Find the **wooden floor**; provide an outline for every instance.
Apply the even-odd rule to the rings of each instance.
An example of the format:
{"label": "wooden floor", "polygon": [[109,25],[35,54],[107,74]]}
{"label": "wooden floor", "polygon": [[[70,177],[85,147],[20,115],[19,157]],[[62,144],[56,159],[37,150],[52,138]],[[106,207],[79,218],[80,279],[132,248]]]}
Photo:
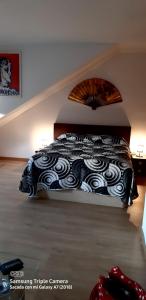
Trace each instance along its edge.
{"label": "wooden floor", "polygon": [[146,289],[146,265],[145,258],[138,226],[141,222],[142,214],[143,198],[135,203],[129,210],[130,216],[123,209],[60,201],[40,200],[27,200],[26,195],[18,191],[18,187],[21,174],[25,164],[24,162],[0,161],[0,260],[3,261],[17,257],[21,258],[24,262],[25,268],[25,278],[44,278],[67,279],[74,289],[68,291],[56,290],[48,292],[42,291],[30,292],[26,292],[26,300],[78,300],[84,300],[88,299],[90,291],[100,274],[107,274],[107,271],[114,265],[119,265],[123,271],[136,280]]}

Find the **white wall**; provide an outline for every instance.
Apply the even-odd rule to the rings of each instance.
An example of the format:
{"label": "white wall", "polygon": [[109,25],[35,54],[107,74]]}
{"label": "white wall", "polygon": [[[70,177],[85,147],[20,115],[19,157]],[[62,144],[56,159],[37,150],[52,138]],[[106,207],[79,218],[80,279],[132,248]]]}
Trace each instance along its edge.
{"label": "white wall", "polygon": [[22,96],[0,96],[0,113],[6,114],[33,97],[54,83],[63,78],[67,75],[75,70],[84,64],[89,60],[105,49],[109,48],[109,45],[100,45],[93,43],[72,43],[66,44],[56,43],[52,44],[32,45],[25,46],[23,45],[17,45],[15,49],[9,46],[1,47],[1,51],[15,52],[21,52],[21,74]]}
{"label": "white wall", "polygon": [[[127,53],[121,54],[114,57],[100,68],[98,71],[98,76],[103,77],[114,83],[116,87],[120,90],[123,100],[122,106],[125,114],[130,124],[132,129],[131,140],[131,150],[134,152],[136,149],[138,144],[144,144],[144,150],[146,154],[146,53]],[[108,111],[114,116],[115,117],[111,110]],[[121,118],[120,114],[119,116],[120,120]],[[93,76],[95,73],[93,71]]]}
{"label": "white wall", "polygon": [[53,132],[53,123],[57,121],[60,122],[80,123],[89,124],[124,125],[131,125],[132,129],[132,139],[133,143],[139,143],[139,139],[142,139],[144,144],[146,140],[146,121],[145,114],[146,108],[145,103],[146,87],[145,83],[146,73],[146,54],[118,54],[99,68],[85,75],[80,80],[94,76],[105,78],[113,83],[118,88],[122,95],[123,99],[122,103],[100,108],[95,111],[91,110],[90,108],[67,100],[68,94],[72,87],[77,83],[79,79],[77,79],[72,82],[63,90],[47,99],[21,115],[0,129],[0,156],[6,156],[27,157],[33,154],[34,150],[38,148],[41,138],[47,136],[48,140],[51,141]]}
{"label": "white wall", "polygon": [[143,220],[142,226],[144,237],[145,243],[146,245],[146,195],[145,198],[145,203],[144,207]]}

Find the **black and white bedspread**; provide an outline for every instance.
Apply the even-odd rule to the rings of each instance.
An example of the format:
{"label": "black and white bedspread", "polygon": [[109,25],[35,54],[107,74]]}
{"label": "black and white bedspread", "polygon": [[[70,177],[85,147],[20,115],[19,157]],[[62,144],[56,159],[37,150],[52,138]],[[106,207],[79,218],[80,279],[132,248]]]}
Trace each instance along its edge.
{"label": "black and white bedspread", "polygon": [[94,135],[88,135],[84,136],[68,133],[60,135],[50,146],[43,149],[36,153],[29,161],[23,173],[19,189],[23,192],[29,193],[30,197],[36,195],[39,190],[52,190],[79,189],[88,192],[93,192],[97,194],[101,194],[114,196],[118,196],[124,204],[132,204],[132,199],[137,198],[137,191],[134,179],[134,175],[129,148],[125,140],[122,138],[105,135],[96,136]]}

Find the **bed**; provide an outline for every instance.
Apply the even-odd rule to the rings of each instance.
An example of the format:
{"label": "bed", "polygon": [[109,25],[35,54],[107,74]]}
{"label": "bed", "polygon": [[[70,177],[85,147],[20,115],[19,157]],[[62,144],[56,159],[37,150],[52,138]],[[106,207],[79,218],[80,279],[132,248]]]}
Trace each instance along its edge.
{"label": "bed", "polygon": [[52,199],[58,199],[76,201],[77,199],[81,202],[117,206],[123,206],[131,205],[134,199],[138,196],[134,178],[134,174],[129,146],[131,128],[127,126],[107,126],[54,123],[54,142],[49,146],[39,151],[31,157],[22,175],[19,189],[23,192],[28,193],[30,197],[47,194]]}

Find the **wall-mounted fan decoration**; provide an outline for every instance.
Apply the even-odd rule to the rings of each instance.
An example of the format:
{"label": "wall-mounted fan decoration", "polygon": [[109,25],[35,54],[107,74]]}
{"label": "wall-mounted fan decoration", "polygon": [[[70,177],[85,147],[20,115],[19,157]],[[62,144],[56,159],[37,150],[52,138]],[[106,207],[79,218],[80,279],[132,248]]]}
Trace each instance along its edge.
{"label": "wall-mounted fan decoration", "polygon": [[83,81],[74,87],[68,97],[69,100],[75,101],[85,105],[89,106],[94,110],[101,106],[107,105],[119,102],[122,102],[122,98],[120,93],[116,87],[113,84],[106,80],[98,78],[92,78]]}

